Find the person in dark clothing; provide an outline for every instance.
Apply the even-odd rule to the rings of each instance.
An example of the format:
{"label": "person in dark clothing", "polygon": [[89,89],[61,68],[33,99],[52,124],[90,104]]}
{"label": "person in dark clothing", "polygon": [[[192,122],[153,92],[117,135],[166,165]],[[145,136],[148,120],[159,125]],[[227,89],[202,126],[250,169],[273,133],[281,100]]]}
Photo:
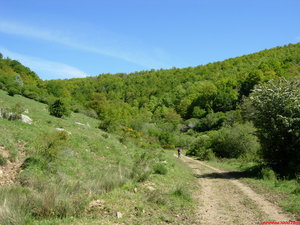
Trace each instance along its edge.
{"label": "person in dark clothing", "polygon": [[178,154],[178,158],[181,158],[181,153],[182,149],[179,147],[177,150]]}

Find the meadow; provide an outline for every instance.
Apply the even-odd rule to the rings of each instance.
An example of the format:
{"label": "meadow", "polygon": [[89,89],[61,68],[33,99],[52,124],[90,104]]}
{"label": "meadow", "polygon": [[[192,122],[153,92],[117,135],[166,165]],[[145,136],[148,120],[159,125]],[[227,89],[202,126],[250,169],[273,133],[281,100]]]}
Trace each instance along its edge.
{"label": "meadow", "polygon": [[64,118],[57,118],[49,115],[47,105],[28,99],[18,95],[10,96],[4,91],[0,91],[0,107],[9,111],[13,110],[17,107],[25,109],[27,115],[33,120],[33,124],[27,124],[22,122],[0,118],[0,146],[9,152],[9,156],[5,158],[1,169],[5,168],[5,163],[22,162],[17,175],[12,184],[0,186],[0,224],[79,224],[83,223],[94,224],[122,223],[129,224],[162,224],[177,220],[182,224],[193,224],[194,201],[191,194],[197,183],[190,170],[180,161],[174,157],[174,152],[170,150],[164,150],[159,147],[148,148],[144,146],[140,147],[133,141],[124,141],[124,137],[116,134],[107,133],[98,128],[100,121],[78,113],[72,113],[70,117]]}

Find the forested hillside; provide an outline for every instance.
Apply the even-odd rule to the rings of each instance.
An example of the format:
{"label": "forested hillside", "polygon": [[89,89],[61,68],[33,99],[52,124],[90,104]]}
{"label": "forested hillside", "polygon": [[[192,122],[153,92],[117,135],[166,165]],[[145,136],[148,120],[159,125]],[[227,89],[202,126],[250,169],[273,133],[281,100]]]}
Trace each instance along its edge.
{"label": "forested hillside", "polygon": [[[226,60],[222,62],[211,63],[203,66],[185,68],[181,69],[175,68],[167,70],[158,70],[142,71],[129,74],[104,74],[94,77],[60,80],[41,81],[37,75],[28,68],[23,66],[17,61],[0,57],[1,88],[11,90],[22,95],[39,100],[45,100],[53,96],[67,100],[72,105],[81,105],[95,110],[100,117],[106,117],[102,113],[107,110],[105,106],[113,104],[116,111],[120,106],[128,115],[133,115],[142,109],[152,113],[160,111],[165,107],[170,111],[184,119],[201,118],[212,112],[224,112],[235,109],[242,96],[248,96],[254,85],[260,82],[283,77],[288,78],[294,77],[300,74],[300,44],[292,44],[285,46],[263,51],[253,54]],[[101,106],[97,105],[97,101]]]}
{"label": "forested hillside", "polygon": [[[248,98],[255,85],[266,83],[273,79],[272,93],[277,91],[277,87],[291,86],[287,80],[286,84],[275,82],[282,79],[295,81],[300,74],[300,43],[266,50],[256,53],[200,66],[180,69],[176,68],[135,72],[130,74],[102,74],[98,76],[76,79],[41,81],[36,74],[16,61],[8,59],[0,59],[1,88],[12,94],[20,94],[40,101],[51,103],[58,97],[75,112],[81,112],[92,117],[100,119],[99,128],[112,132],[120,133],[129,128],[136,132],[131,135],[137,138],[144,135],[150,144],[159,141],[164,148],[172,148],[179,145],[189,149],[189,153],[202,158],[218,157],[235,158],[241,157],[262,158],[274,168],[280,168],[277,172],[288,171],[283,173],[293,174],[299,170],[296,164],[299,154],[290,149],[288,151],[293,162],[289,162],[289,170],[282,169],[287,162],[283,160],[273,159],[268,151],[261,153],[260,143],[264,149],[271,149],[270,140],[265,140],[268,135],[278,137],[284,136],[286,131],[291,130],[298,126],[296,122],[291,123],[289,119],[295,119],[299,117],[294,106],[289,109],[280,110],[266,118],[274,116],[275,120],[279,116],[288,117],[287,122],[281,121],[281,124],[268,124],[269,127],[260,127],[258,115],[260,98],[258,94],[252,98]],[[296,141],[299,131],[289,133],[280,146],[284,147],[287,142],[295,142],[292,150],[300,144]],[[286,127],[277,134],[266,134],[270,127],[275,126],[279,129],[281,125]],[[281,101],[290,101],[288,97],[284,99],[278,99],[279,106]],[[256,128],[261,134],[256,136]],[[249,120],[254,121],[255,129],[252,124]],[[270,103],[269,107],[273,107]]]}
{"label": "forested hillside", "polygon": [[300,74],[299,66],[300,62],[300,44],[295,44],[263,51],[253,54],[226,60],[222,62],[218,62],[192,68],[144,71],[128,74],[102,74],[96,77],[92,77],[80,79],[60,80],[46,81],[46,88],[49,94],[66,99],[73,104],[78,104],[94,109],[100,118],[106,120],[112,120],[110,116],[114,115],[116,122],[120,122],[120,116],[124,124],[130,121],[140,112],[144,115],[148,115],[149,120],[157,119],[170,120],[173,122],[178,122],[182,119],[186,120],[192,118],[202,118],[211,113],[224,112],[235,110],[237,105],[244,96],[248,96],[251,90],[255,84],[273,79],[294,77]]}
{"label": "forested hillside", "polygon": [[0,89],[7,90],[10,95],[19,94],[29,98],[32,98],[39,101],[46,102],[48,94],[45,89],[44,82],[39,78],[37,74],[36,74],[27,67],[23,66],[20,62],[7,58],[3,58],[3,56],[0,52]]}

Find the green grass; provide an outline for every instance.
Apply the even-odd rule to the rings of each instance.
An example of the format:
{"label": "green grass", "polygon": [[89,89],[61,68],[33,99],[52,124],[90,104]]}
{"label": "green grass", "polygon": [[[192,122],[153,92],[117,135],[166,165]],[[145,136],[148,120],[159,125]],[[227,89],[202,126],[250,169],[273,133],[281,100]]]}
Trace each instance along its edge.
{"label": "green grass", "polygon": [[[173,157],[173,153],[160,149],[153,150],[139,147],[132,142],[128,141],[124,144],[120,142],[120,136],[104,132],[98,129],[99,121],[85,116],[86,115],[72,113],[70,117],[61,119],[49,115],[46,105],[18,96],[10,97],[5,91],[0,91],[0,108],[12,108],[19,102],[29,111],[28,116],[33,119],[33,124],[29,125],[18,121],[10,121],[0,118],[0,133],[0,146],[6,147],[10,152],[11,160],[15,160],[21,156],[20,151],[25,151],[26,157],[22,172],[18,175],[16,183],[12,186],[0,187],[0,224],[109,224],[114,223],[137,224],[162,224],[171,222],[183,224],[190,224],[193,220],[194,204],[190,194],[196,182],[190,170],[181,162]],[[89,203],[93,200],[104,200],[104,208],[89,210]],[[57,132],[55,128],[63,128],[72,135]],[[117,211],[123,214],[122,218],[116,218]],[[149,172],[144,174],[145,167],[149,167]],[[151,169],[153,165],[158,165],[155,170]],[[89,124],[84,126],[78,124]]]}
{"label": "green grass", "polygon": [[295,179],[277,179],[273,171],[270,171],[270,169],[261,169],[257,163],[249,162],[243,162],[239,160],[235,159],[225,159],[221,160],[208,161],[209,164],[216,167],[224,170],[233,171],[238,171],[243,172],[238,175],[240,177],[239,179],[246,183],[258,193],[262,194],[270,201],[282,207],[287,213],[291,213],[299,222],[300,218],[300,183]]}

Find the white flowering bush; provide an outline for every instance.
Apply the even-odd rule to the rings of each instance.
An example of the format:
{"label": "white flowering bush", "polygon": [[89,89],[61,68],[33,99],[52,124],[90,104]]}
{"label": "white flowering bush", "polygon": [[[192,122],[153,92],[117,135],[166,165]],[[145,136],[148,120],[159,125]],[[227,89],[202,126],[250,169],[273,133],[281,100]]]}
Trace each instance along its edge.
{"label": "white flowering bush", "polygon": [[256,86],[250,96],[250,100],[255,110],[252,114],[251,117],[258,130],[258,136],[261,142],[264,160],[278,173],[283,176],[294,176],[300,172],[300,91],[300,86],[299,82],[282,80],[272,81]]}

